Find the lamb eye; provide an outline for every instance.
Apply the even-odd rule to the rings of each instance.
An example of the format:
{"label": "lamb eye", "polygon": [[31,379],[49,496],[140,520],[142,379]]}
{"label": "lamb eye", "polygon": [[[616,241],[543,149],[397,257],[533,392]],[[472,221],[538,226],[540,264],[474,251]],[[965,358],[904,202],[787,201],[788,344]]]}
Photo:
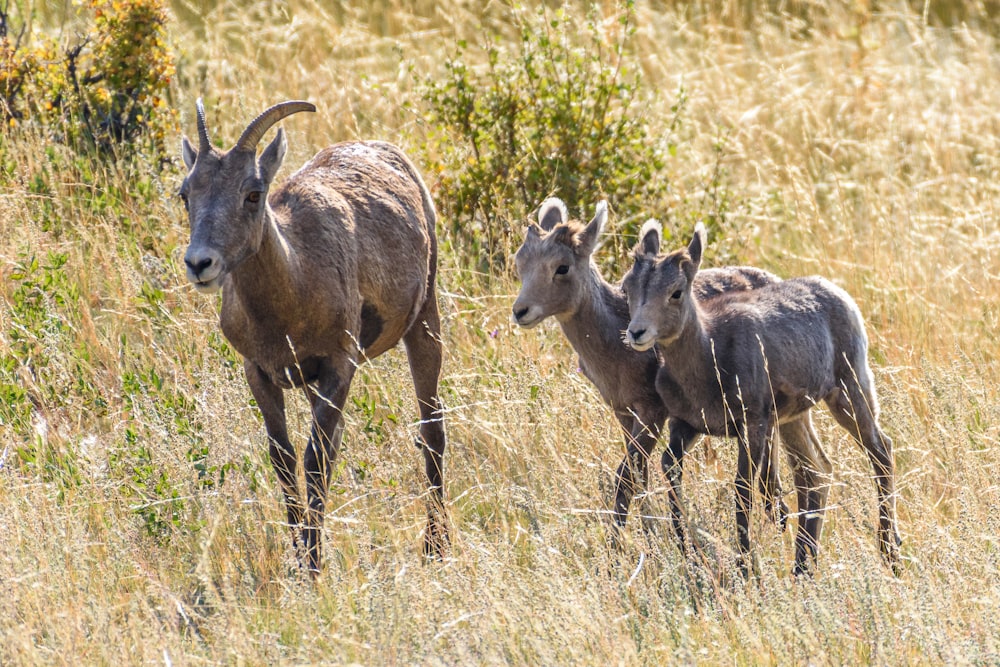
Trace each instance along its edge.
{"label": "lamb eye", "polygon": [[259,191],[253,191],[248,194],[245,201],[252,204],[256,204],[260,202],[261,194]]}
{"label": "lamb eye", "polygon": [[682,296],[682,292],[681,290],[677,290],[670,296],[671,300],[680,300]]}
{"label": "lamb eye", "polygon": [[567,274],[569,269],[568,265],[561,265],[557,267],[556,271],[556,275],[563,275]]}

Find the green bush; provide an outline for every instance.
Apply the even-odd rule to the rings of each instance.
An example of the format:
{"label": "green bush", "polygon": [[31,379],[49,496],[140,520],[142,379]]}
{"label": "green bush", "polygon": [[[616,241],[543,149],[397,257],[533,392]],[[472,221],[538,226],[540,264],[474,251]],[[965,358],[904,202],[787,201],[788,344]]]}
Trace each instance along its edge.
{"label": "green bush", "polygon": [[[483,271],[501,267],[520,236],[523,220],[547,195],[556,194],[572,207],[590,210],[600,197],[609,198],[620,219],[664,212],[667,183],[663,170],[666,154],[673,149],[655,138],[639,109],[644,100],[638,66],[629,63],[625,46],[635,30],[632,1],[622,5],[611,37],[606,23],[599,23],[595,12],[589,15],[582,40],[562,11],[512,9],[520,37],[508,48],[486,37],[483,46],[489,61],[481,69],[469,64],[468,43],[458,42],[454,56],[445,63],[445,77],[425,80],[420,90],[428,124],[422,159],[438,180],[436,199],[457,254],[474,260]],[[628,222],[633,226],[641,224],[645,217]]]}
{"label": "green bush", "polygon": [[34,124],[58,139],[79,147],[92,147],[108,154],[121,144],[150,149],[162,158],[166,136],[176,131],[175,112],[169,108],[166,99],[174,69],[173,55],[166,43],[166,9],[163,0],[87,0],[80,9],[88,31],[76,44],[63,48],[52,38],[41,32],[28,33],[23,19],[18,30],[9,3],[0,4],[0,116],[6,131],[25,123]]}

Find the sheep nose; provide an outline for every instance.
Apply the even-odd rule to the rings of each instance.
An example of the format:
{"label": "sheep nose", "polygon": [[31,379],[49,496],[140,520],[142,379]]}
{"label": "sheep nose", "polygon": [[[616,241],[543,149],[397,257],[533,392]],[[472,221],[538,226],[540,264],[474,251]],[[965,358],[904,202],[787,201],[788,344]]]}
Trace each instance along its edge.
{"label": "sheep nose", "polygon": [[628,334],[632,342],[637,342],[641,340],[646,333],[646,329],[642,328],[637,330],[629,329]]}
{"label": "sheep nose", "polygon": [[528,312],[529,308],[527,307],[523,307],[521,308],[515,308],[513,311],[513,316],[515,320],[519,322]]}
{"label": "sheep nose", "polygon": [[192,283],[201,283],[210,282],[218,276],[222,269],[222,259],[218,252],[210,248],[189,246],[184,258],[187,276]]}
{"label": "sheep nose", "polygon": [[210,267],[214,260],[212,257],[201,257],[191,258],[185,257],[185,263],[190,271],[196,276],[200,276],[204,270]]}

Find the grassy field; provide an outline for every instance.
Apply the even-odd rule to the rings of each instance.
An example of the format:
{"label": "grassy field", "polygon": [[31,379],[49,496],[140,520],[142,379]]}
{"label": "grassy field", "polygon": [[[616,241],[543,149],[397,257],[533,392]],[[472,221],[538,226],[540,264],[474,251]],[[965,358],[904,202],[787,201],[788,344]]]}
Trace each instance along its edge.
{"label": "grassy field", "polygon": [[[822,273],[851,292],[867,319],[885,430],[895,441],[904,568],[896,578],[878,560],[874,487],[864,454],[821,408],[816,421],[836,472],[818,570],[809,581],[791,578],[793,530],[782,534],[755,515],[760,577],[744,585],[689,569],[669,537],[663,474],[652,474],[646,532],[633,514],[624,554],[608,555],[604,518],[609,481],[623,453],[621,433],[554,322],[527,332],[511,326],[509,310],[519,284],[508,269],[476,275],[443,216],[440,285],[446,349],[443,389],[449,438],[445,473],[453,546],[444,562],[425,564],[419,556],[425,513],[422,460],[414,446],[416,412],[404,354],[396,350],[363,367],[355,379],[325,533],[327,566],[314,586],[296,568],[260,421],[237,358],[217,329],[217,299],[196,295],[183,278],[186,218],[177,197],[181,161],[163,171],[143,162],[95,163],[22,128],[0,136],[0,664],[855,664],[1000,664],[1000,210],[1000,46],[974,3],[932,3],[925,15],[901,3],[792,4],[793,14],[775,14],[762,2],[640,3],[626,57],[642,72],[643,114],[653,133],[677,146],[660,175],[670,183],[664,224],[679,245],[696,217],[726,197],[726,218],[709,240],[706,264],[747,263],[789,276]],[[379,138],[402,144],[438,191],[418,83],[439,73],[458,40],[514,39],[507,6],[452,0],[368,0],[354,8],[297,0],[281,10],[264,3],[176,1],[168,31],[179,57],[174,101],[185,133],[194,134],[194,99],[205,96],[211,131],[228,146],[261,108],[283,99],[310,99],[320,111],[283,122],[291,144],[280,179],[324,145],[348,138]],[[733,546],[734,443],[714,439],[699,446],[688,461],[685,498],[690,518],[724,570]],[[613,215],[601,261],[609,268],[624,260],[624,221]],[[620,7],[604,1],[597,22],[613,42]],[[290,423],[298,443],[309,433],[304,400],[296,399]],[[602,192],[568,205],[588,219]],[[564,26],[583,24],[585,7],[569,5]],[[679,123],[672,109],[686,95]]]}

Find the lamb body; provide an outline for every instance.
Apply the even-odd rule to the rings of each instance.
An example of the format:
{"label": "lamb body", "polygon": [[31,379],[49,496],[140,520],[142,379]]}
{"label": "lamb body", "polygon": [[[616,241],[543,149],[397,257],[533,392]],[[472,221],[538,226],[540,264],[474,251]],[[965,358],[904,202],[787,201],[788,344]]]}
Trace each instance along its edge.
{"label": "lamb body", "polygon": [[[768,442],[776,426],[804,420],[815,403],[825,401],[834,417],[866,450],[874,469],[879,501],[879,544],[885,560],[895,568],[898,560],[892,442],[878,426],[878,405],[867,357],[867,337],[860,311],[846,292],[820,277],[790,279],[748,292],[727,294],[713,300],[702,300],[691,288],[699,271],[705,232],[700,225],[689,247],[666,255],[659,255],[660,229],[655,224],[643,227],[633,266],[622,282],[632,313],[626,340],[640,352],[656,345],[661,361],[655,388],[671,414],[701,432],[736,437],[740,443],[738,470],[736,516],[741,554],[748,553],[752,477],[768,467]],[[796,539],[796,572],[807,571],[817,552],[831,467],[813,434],[813,446],[793,453],[800,512],[805,517]]]}
{"label": "lamb body", "polygon": [[[553,315],[579,358],[579,367],[612,409],[625,434],[626,454],[616,473],[614,510],[614,524],[617,530],[624,526],[635,491],[647,486],[648,462],[669,413],[654,386],[659,365],[653,351],[638,353],[621,344],[629,319],[628,305],[620,286],[606,282],[592,259],[607,219],[606,202],[601,202],[593,219],[587,225],[569,218],[564,202],[550,197],[538,209],[538,224],[530,224],[514,259],[523,284],[512,308],[514,321],[525,328],[534,327]],[[686,543],[679,502],[683,456],[691,443],[701,437],[683,422],[671,421],[668,447],[660,461],[671,487],[670,499],[672,523],[682,546]],[[693,287],[702,299],[711,300],[721,294],[754,289],[779,280],[775,275],[752,267],[729,267],[701,272]],[[761,479],[770,512],[781,522],[788,509],[778,499],[777,466],[769,467]],[[799,423],[781,431],[782,438],[795,445],[810,436]]]}

